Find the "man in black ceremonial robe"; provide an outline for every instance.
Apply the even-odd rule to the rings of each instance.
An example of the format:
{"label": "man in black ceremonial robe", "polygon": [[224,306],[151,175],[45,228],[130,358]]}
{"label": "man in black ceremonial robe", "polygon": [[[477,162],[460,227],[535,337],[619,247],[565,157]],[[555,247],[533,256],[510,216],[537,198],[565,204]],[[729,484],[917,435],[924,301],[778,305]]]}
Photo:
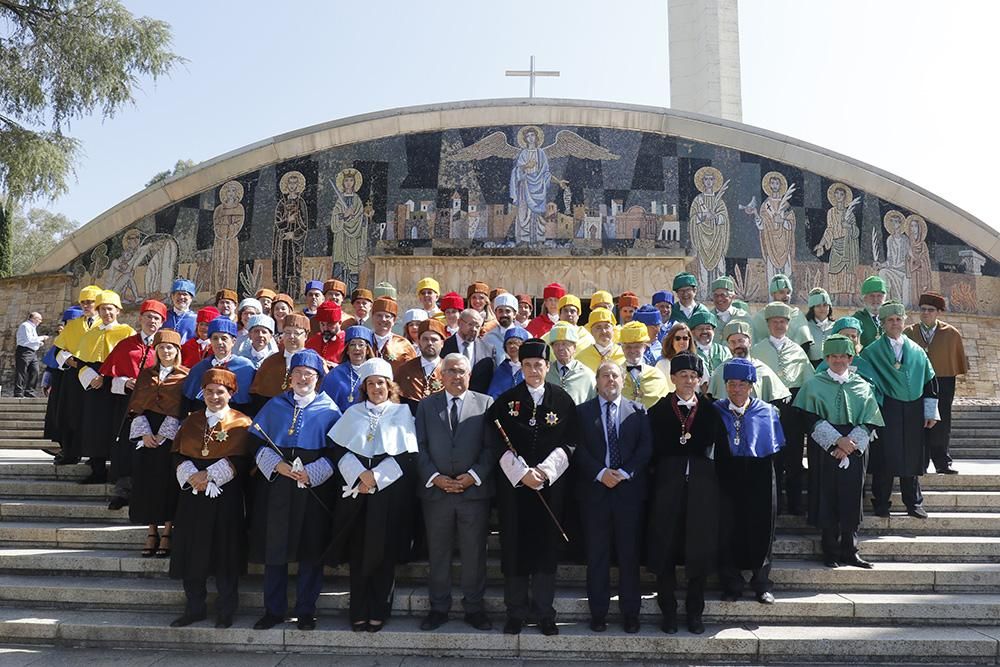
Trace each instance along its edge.
{"label": "man in black ceremonial robe", "polygon": [[[524,381],[501,395],[487,413],[489,441],[497,455],[502,474],[498,479],[498,504],[500,512],[500,532],[507,618],[504,633],[517,635],[526,621],[536,620],[542,633],[546,635],[558,634],[555,618],[554,599],[557,556],[562,536],[539,496],[547,502],[555,516],[561,521],[566,509],[566,498],[571,482],[565,474],[577,442],[576,407],[571,397],[560,387],[544,382],[549,365],[549,347],[540,339],[529,339],[522,344],[519,353]],[[517,454],[508,449],[493,421],[499,420]]]}

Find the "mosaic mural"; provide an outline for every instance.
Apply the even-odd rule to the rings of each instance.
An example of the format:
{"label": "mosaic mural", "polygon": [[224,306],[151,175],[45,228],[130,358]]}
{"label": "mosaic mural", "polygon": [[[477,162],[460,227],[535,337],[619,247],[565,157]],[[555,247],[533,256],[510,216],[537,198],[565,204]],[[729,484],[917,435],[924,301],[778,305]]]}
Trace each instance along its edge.
{"label": "mosaic mural", "polygon": [[775,273],[792,274],[801,299],[811,286],[825,286],[841,306],[856,304],[859,281],[874,272],[886,278],[894,297],[912,305],[924,289],[942,290],[959,312],[996,312],[1000,266],[929,219],[852,186],[753,154],[664,135],[612,129],[531,125],[469,128],[391,137],[327,150],[242,175],[138,221],[67,265],[78,283],[100,282],[119,291],[128,302],[166,293],[175,274],[194,279],[204,300],[221,287],[235,287],[243,296],[265,286],[299,296],[305,281],[336,276],[351,285],[371,285],[373,256],[396,255],[547,256],[646,256],[681,257],[705,285],[718,275],[734,275],[742,299],[766,301],[766,284]]}

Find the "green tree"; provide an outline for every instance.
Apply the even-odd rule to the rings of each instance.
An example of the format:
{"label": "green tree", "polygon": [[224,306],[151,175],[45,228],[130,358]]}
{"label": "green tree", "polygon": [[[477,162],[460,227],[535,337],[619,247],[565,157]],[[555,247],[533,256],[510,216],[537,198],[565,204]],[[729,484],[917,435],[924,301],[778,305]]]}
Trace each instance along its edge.
{"label": "green tree", "polygon": [[145,187],[149,187],[155,184],[177,175],[191,168],[197,164],[196,161],[180,159],[175,164],[174,168],[165,170],[157,173],[145,184]]}
{"label": "green tree", "polygon": [[12,265],[12,275],[24,274],[39,260],[57,245],[78,226],[77,222],[71,220],[62,214],[55,213],[41,208],[33,207],[25,213],[22,209],[13,209],[11,217],[12,240],[11,247],[13,252]]}
{"label": "green tree", "polygon": [[170,50],[171,34],[169,25],[162,21],[132,15],[118,0],[0,0],[0,276],[10,275],[12,268],[12,223],[18,206],[40,198],[54,198],[66,192],[80,148],[79,141],[64,133],[72,120],[98,112],[106,119],[134,101],[134,92],[143,76],[156,80],[184,60]]}

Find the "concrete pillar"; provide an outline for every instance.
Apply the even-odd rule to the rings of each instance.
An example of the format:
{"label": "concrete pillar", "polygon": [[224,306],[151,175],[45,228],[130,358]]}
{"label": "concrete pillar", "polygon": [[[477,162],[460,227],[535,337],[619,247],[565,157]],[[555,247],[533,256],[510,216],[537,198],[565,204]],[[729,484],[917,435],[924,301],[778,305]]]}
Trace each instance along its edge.
{"label": "concrete pillar", "polygon": [[742,122],[741,86],[737,0],[668,0],[668,14],[671,108],[694,112],[738,122]]}

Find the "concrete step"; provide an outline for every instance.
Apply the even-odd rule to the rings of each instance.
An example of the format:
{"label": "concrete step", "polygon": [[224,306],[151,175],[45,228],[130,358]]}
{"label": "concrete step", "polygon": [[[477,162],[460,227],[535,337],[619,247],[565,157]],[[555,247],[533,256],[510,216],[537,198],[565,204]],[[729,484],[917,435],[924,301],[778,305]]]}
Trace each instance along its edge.
{"label": "concrete step", "polygon": [[[862,534],[862,554],[875,560],[928,560],[939,559],[979,561],[1000,558],[1000,536],[962,534],[963,526],[968,531],[999,532],[996,519],[983,519],[982,513],[967,513],[953,518],[943,515],[932,524],[932,519],[923,520],[902,516],[885,519],[873,518],[871,522],[886,525],[885,529]],[[0,525],[0,543],[39,547],[64,547],[141,549],[147,527],[139,525],[57,521],[6,521]],[[812,530],[806,534],[779,534],[775,540],[773,550],[776,557],[800,557],[821,554],[818,535]],[[499,539],[495,534],[489,537],[488,547],[492,553],[498,553]],[[892,529],[886,523],[896,522],[900,527]]]}
{"label": "concrete step", "polygon": [[[838,625],[862,622],[874,625],[893,624],[925,624],[929,618],[937,624],[995,625],[1000,619],[1000,594],[902,593],[898,594],[789,592],[779,591],[774,605],[761,605],[749,594],[737,602],[722,602],[714,595],[707,596],[704,617],[708,622],[779,622],[793,619],[797,622]],[[164,579],[122,579],[112,577],[22,576],[0,575],[0,603],[32,608],[133,609],[167,612],[183,608],[184,596],[180,582]],[[555,607],[561,620],[588,620],[590,615],[585,588],[562,587],[557,591]],[[426,586],[397,586],[392,610],[396,616],[424,616],[429,610]],[[321,615],[344,614],[349,604],[349,584],[346,578],[326,579],[317,607]],[[240,609],[249,615],[263,611],[262,582],[258,577],[241,582]],[[503,586],[488,587],[484,601],[490,615],[503,615]],[[651,622],[661,616],[652,588],[644,592],[640,615]],[[289,604],[294,607],[293,590]]]}
{"label": "concrete step", "polygon": [[91,522],[103,524],[120,524],[128,522],[128,507],[113,511],[107,508],[108,501],[102,498],[91,501],[42,499],[18,500],[0,500],[0,521],[11,522],[16,521]]}
{"label": "concrete step", "polygon": [[825,662],[857,663],[859,656],[882,663],[920,661],[979,663],[996,661],[1000,631],[990,627],[936,625],[916,628],[857,625],[783,625],[771,623],[744,627],[728,623],[707,625],[704,635],[665,635],[652,623],[645,624],[638,635],[626,635],[616,624],[603,634],[592,633],[585,622],[561,622],[559,636],[545,637],[532,627],[517,635],[504,635],[497,629],[490,632],[474,631],[456,618],[435,632],[420,632],[418,617],[392,618],[381,633],[352,633],[344,617],[320,617],[317,631],[301,632],[288,623],[266,631],[251,630],[255,618],[241,613],[232,629],[216,630],[208,620],[182,629],[168,626],[177,613],[53,610],[37,617],[27,617],[17,609],[1,609],[0,614],[0,640],[7,642],[97,646],[120,646],[152,648],[190,648],[193,644],[205,651],[316,652],[347,654],[459,656],[465,658],[516,657],[556,660],[654,660],[658,662],[790,662],[822,656]]}
{"label": "concrete step", "polygon": [[950,452],[954,459],[960,462],[964,459],[1000,459],[1000,448],[994,447],[951,447]]}
{"label": "concrete step", "polygon": [[36,438],[13,438],[5,437],[0,439],[0,449],[35,450],[60,449],[60,445],[40,437]]}
{"label": "concrete step", "polygon": [[38,498],[65,499],[107,497],[109,492],[113,489],[113,485],[100,484],[86,485],[80,484],[76,481],[65,481],[61,479],[57,481],[46,480],[10,479],[0,480],[0,497],[11,498]]}
{"label": "concrete step", "polygon": [[26,426],[23,428],[6,428],[0,429],[0,434],[5,439],[21,440],[30,439],[43,439],[43,429],[40,424],[37,428]]}
{"label": "concrete step", "polygon": [[9,452],[7,456],[0,460],[0,494],[4,493],[3,488],[8,481],[49,480],[59,479],[68,481],[81,480],[90,474],[90,467],[85,464],[62,465],[58,466],[53,465],[53,456],[43,454],[44,459],[27,453]]}
{"label": "concrete step", "polygon": [[[781,559],[774,560],[771,578],[777,590],[843,593],[847,591],[870,592],[968,592],[1000,594],[1000,562],[977,563],[940,561],[923,563],[901,562],[880,562],[871,570],[843,567],[833,569],[825,567],[818,559]],[[0,546],[0,573],[22,576],[29,574],[65,576],[83,579],[95,576],[116,576],[123,582],[133,578],[167,578],[169,567],[168,559],[142,558],[136,550],[68,548],[41,548]],[[428,575],[428,563],[419,561],[397,566],[397,581],[400,585],[425,586]],[[564,564],[559,566],[557,577],[560,586],[584,586],[586,571],[584,565]],[[487,575],[491,585],[501,585],[503,580],[498,559],[488,559]],[[349,571],[346,567],[326,567],[326,578],[346,577]],[[643,568],[640,575],[644,586],[652,587],[655,577]],[[264,569],[256,564],[250,564],[248,570],[251,579],[261,577]],[[454,583],[459,584],[460,569],[457,558],[453,567]],[[616,571],[612,570],[612,579],[617,580]],[[293,563],[289,572],[297,571]],[[679,579],[683,584],[684,578],[681,573]]]}

